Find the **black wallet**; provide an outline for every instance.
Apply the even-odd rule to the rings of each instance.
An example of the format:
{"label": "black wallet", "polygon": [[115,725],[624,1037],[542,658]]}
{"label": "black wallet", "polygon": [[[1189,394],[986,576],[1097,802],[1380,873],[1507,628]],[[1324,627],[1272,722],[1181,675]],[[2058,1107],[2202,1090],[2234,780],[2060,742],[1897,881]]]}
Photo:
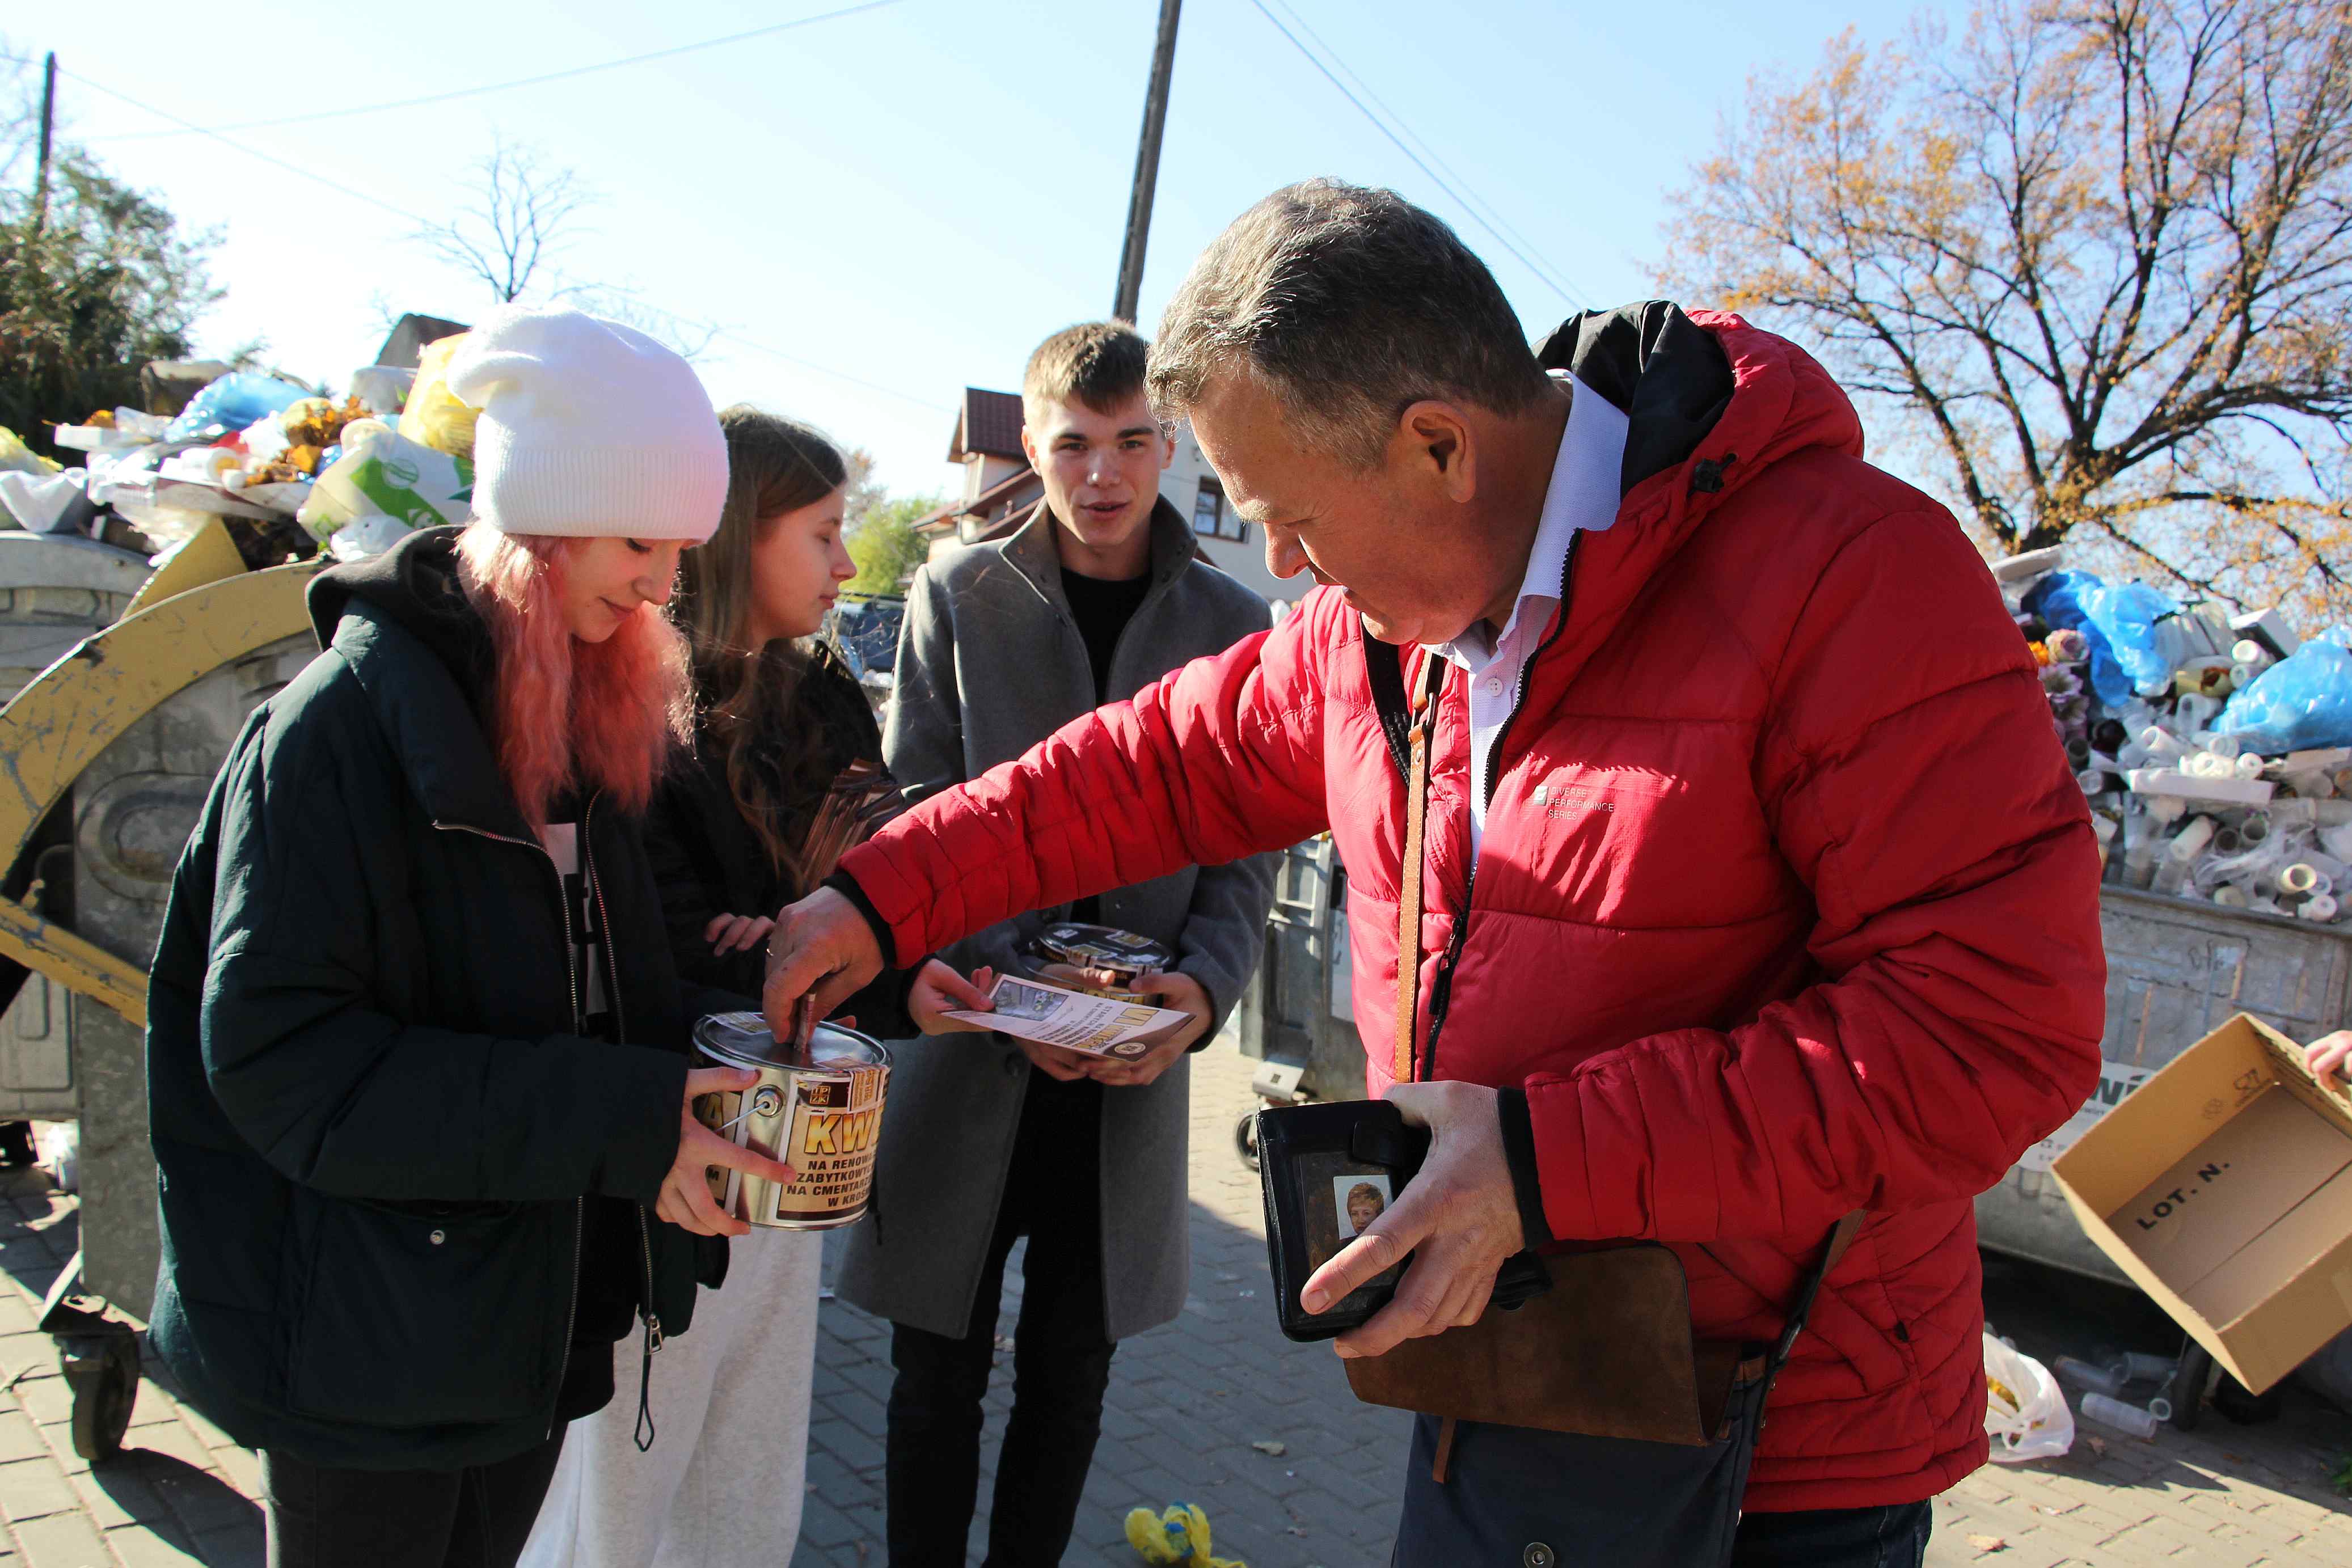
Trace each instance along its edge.
{"label": "black wallet", "polygon": [[[1428,1130],[1405,1124],[1398,1108],[1386,1101],[1351,1101],[1273,1108],[1257,1113],[1256,1130],[1270,1269],[1280,1330],[1294,1342],[1330,1339],[1366,1322],[1390,1301],[1411,1257],[1370,1280],[1320,1313],[1306,1313],[1298,1299],[1306,1281],[1399,1197],[1423,1164],[1431,1143]],[[1525,1250],[1505,1260],[1490,1305],[1509,1311],[1549,1287],[1549,1275],[1535,1254]]]}

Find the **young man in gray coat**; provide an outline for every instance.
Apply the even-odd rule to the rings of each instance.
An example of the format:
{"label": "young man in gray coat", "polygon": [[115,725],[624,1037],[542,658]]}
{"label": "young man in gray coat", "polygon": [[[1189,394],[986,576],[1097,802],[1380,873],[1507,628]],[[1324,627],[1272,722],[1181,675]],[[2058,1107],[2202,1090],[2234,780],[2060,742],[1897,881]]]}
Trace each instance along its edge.
{"label": "young man in gray coat", "polygon": [[[889,1568],[961,1568],[976,1495],[980,1440],[1003,1270],[1013,1242],[1026,1235],[1023,1304],[1014,1340],[1014,1402],[998,1465],[989,1533],[989,1568],[1057,1563],[1068,1541],[1095,1445],[1115,1342],[1172,1319],[1182,1305],[1189,1266],[1186,1193],[1189,1051],[1206,1042],[1235,1005],[1257,962],[1272,890],[1272,863],[1264,858],[1181,873],[990,927],[942,955],[961,968],[1035,972],[1027,943],[1053,919],[1097,921],[1169,944],[1176,967],[1137,987],[1192,1020],[1139,1061],[1120,1063],[1001,1036],[931,1038],[899,1050],[878,1153],[877,1220],[851,1232],[838,1293],[894,1323],[887,1469]],[[1266,602],[1198,557],[1189,523],[1156,489],[1173,452],[1145,396],[1146,342],[1122,323],[1093,323],[1057,332],[1034,353],[1024,378],[1024,449],[1044,480],[1045,498],[1013,537],[961,550],[918,571],[910,588],[884,754],[911,804],[1016,758],[1066,722],[1269,626]]]}

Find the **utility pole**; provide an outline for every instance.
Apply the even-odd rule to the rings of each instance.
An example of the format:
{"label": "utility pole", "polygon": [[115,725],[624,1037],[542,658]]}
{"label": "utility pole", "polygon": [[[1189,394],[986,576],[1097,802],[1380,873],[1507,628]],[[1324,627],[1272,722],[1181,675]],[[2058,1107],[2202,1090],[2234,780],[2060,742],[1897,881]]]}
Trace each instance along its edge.
{"label": "utility pole", "polygon": [[1149,233],[1177,37],[1181,0],[1162,0],[1150,78],[1146,102],[1113,313],[1115,319],[1132,322],[1136,317]]}
{"label": "utility pole", "polygon": [[34,231],[37,235],[44,225],[54,121],[57,62],[54,51],[48,51],[46,57],[44,88],[37,153]]}

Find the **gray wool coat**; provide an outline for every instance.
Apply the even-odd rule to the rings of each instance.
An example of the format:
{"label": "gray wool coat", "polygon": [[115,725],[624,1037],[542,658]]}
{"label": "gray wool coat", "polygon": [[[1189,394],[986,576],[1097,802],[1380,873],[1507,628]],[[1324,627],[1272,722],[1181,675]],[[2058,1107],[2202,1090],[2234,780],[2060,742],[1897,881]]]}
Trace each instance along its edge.
{"label": "gray wool coat", "polygon": [[[919,570],[910,586],[883,751],[911,804],[1013,758],[1097,705],[1087,653],[1062,589],[1053,520],[1043,502],[1013,537],[961,549]],[[897,1044],[877,1157],[876,1217],[850,1232],[836,1290],[843,1298],[886,1319],[954,1337],[966,1330],[992,1235],[1032,1067],[1004,1036],[962,1033]],[[1147,1086],[1107,1088],[1101,1126],[1101,1198],[1108,1334],[1123,1339],[1176,1317],[1184,1298],[1189,1270],[1187,1190],[1189,1059]],[[1172,945],[1181,970],[1204,987],[1222,1026],[1256,967],[1273,888],[1273,856],[1184,872],[1101,895],[1103,921]],[[1116,645],[1108,678],[1112,700],[1125,700],[1171,670],[1268,628],[1269,606],[1248,589],[1199,559],[1186,520],[1163,498],[1152,516],[1151,587]],[[992,926],[941,955],[959,968],[1028,969],[1022,949],[1046,923],[1067,915],[1066,905]]]}

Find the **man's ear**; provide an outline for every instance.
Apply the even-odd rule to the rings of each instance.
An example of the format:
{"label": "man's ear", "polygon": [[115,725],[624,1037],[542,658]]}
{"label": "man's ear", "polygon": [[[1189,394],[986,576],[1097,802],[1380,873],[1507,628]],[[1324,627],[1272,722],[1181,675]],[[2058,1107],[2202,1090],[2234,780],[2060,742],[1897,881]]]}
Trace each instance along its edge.
{"label": "man's ear", "polygon": [[1473,425],[1459,407],[1443,400],[1424,399],[1407,406],[1391,440],[1391,462],[1402,461],[1403,472],[1417,483],[1435,488],[1454,505],[1465,504],[1475,497],[1478,451]]}
{"label": "man's ear", "polygon": [[1020,443],[1024,454],[1032,469],[1042,473],[1042,465],[1038,460],[1035,445],[1035,440],[1031,428],[1024,420],[1020,432]]}

